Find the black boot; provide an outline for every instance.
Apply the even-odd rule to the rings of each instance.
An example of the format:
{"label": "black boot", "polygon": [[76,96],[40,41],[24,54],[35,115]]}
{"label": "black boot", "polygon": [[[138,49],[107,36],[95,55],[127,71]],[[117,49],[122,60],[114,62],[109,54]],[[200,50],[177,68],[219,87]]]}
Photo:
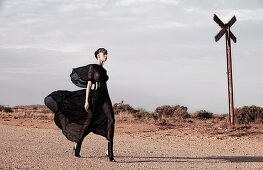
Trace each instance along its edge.
{"label": "black boot", "polygon": [[77,144],[73,147],[73,151],[75,151],[75,156],[77,157],[81,157],[80,154],[80,152],[82,141],[81,142],[77,142]]}
{"label": "black boot", "polygon": [[108,153],[109,161],[115,162],[113,152],[113,141],[108,141]]}

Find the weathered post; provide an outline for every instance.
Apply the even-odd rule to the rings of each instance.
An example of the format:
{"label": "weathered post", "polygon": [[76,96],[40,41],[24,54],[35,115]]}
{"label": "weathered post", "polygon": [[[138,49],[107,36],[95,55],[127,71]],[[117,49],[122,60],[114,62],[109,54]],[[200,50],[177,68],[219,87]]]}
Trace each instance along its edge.
{"label": "weathered post", "polygon": [[217,42],[225,33],[226,41],[226,47],[227,65],[228,84],[228,90],[229,108],[229,118],[230,126],[233,126],[234,128],[234,110],[233,87],[232,68],[231,49],[231,38],[236,44],[236,38],[230,30],[230,27],[236,22],[236,18],[235,16],[226,24],[224,24],[214,13],[213,20],[222,28],[221,30],[215,37],[215,41]]}

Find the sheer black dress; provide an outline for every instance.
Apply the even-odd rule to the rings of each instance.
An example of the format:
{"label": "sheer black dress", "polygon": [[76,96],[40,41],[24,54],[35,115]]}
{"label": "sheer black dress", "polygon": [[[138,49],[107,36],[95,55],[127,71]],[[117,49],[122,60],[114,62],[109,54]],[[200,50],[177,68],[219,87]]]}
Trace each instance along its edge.
{"label": "sheer black dress", "polygon": [[115,119],[114,121],[114,114],[111,101],[108,93],[106,81],[108,80],[107,72],[102,66],[95,64],[90,64],[85,66],[74,68],[70,76],[73,83],[79,87],[86,88],[88,81],[92,81],[93,84],[97,84],[96,89],[91,89],[88,98],[89,106],[88,113],[85,109],[84,106],[86,98],[86,89],[74,91],[61,90],[55,91],[48,95],[44,100],[46,106],[54,112],[54,121],[56,125],[60,128],[68,140],[75,142],[83,141],[84,137],[88,135],[91,132],[105,137],[109,141],[113,141]]}

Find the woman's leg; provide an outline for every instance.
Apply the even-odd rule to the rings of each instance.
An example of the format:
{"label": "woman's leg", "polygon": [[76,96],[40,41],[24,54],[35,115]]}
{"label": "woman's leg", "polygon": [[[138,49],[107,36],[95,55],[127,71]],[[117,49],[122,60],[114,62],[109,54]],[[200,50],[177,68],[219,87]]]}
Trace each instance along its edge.
{"label": "woman's leg", "polygon": [[115,122],[114,113],[110,99],[108,99],[108,101],[107,99],[103,105],[103,110],[108,120],[107,131],[107,137],[106,137],[108,141],[108,152],[109,160],[112,161],[116,161],[114,160],[113,149],[113,144],[114,130]]}
{"label": "woman's leg", "polygon": [[113,141],[114,131],[115,122],[114,113],[111,102],[109,99],[105,101],[103,105],[103,112],[104,112],[106,116],[108,121],[107,130],[107,137],[106,137],[108,141]]}
{"label": "woman's leg", "polygon": [[76,144],[76,147],[75,145],[73,150],[75,151],[75,156],[77,157],[81,157],[80,154],[81,147],[83,140],[83,138],[79,140]]}
{"label": "woman's leg", "polygon": [[81,157],[80,154],[81,146],[83,141],[85,137],[90,131],[90,126],[92,118],[94,112],[89,109],[87,113],[87,116],[84,122],[83,123],[82,129],[81,130],[80,137],[76,144],[75,151],[75,156],[77,157]]}

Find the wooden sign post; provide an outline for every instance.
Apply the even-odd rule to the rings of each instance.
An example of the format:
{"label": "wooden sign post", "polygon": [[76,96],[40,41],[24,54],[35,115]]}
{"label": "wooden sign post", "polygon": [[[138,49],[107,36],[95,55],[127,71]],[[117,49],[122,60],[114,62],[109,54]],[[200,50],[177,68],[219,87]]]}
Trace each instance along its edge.
{"label": "wooden sign post", "polygon": [[233,85],[232,72],[232,68],[231,49],[231,43],[230,39],[232,39],[236,44],[236,38],[232,32],[230,31],[230,27],[236,22],[236,18],[235,16],[226,24],[224,24],[214,13],[213,20],[222,28],[221,30],[215,37],[215,41],[217,42],[225,33],[226,41],[226,48],[227,62],[227,66],[228,84],[228,90],[229,108],[229,119],[230,125],[234,127],[234,110],[233,93]]}

